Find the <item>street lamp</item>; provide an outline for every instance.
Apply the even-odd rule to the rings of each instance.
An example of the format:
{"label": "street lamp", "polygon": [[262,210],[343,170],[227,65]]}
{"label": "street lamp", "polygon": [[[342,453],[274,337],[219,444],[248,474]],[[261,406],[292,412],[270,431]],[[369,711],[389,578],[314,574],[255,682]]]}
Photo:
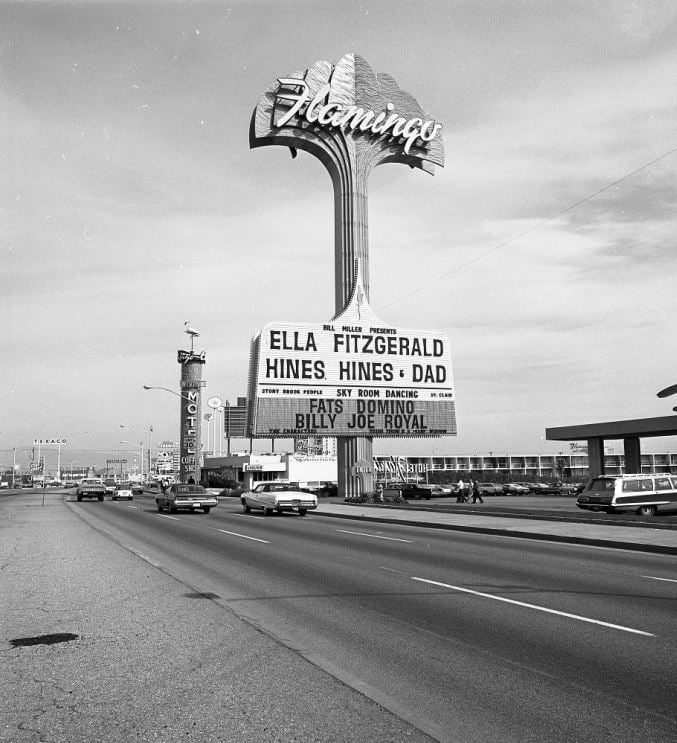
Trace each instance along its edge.
{"label": "street lamp", "polygon": [[171,394],[189,402],[195,402],[189,398],[185,396],[181,395],[173,390],[163,387],[143,385],[144,390],[162,390],[170,393]]}
{"label": "street lamp", "polygon": [[[664,398],[672,395],[677,393],[677,384],[668,387],[658,392],[657,395],[658,398]],[[677,406],[673,407],[673,411],[677,412]]]}
{"label": "street lamp", "polygon": [[140,451],[141,471],[140,473],[142,480],[144,476],[143,465],[144,460],[143,453],[143,442],[136,444],[138,443],[124,441],[120,441],[121,444],[125,444],[135,446],[140,448]]}
{"label": "street lamp", "polygon": [[[152,441],[153,427],[154,426],[150,425],[148,430],[140,426],[130,426],[139,429],[143,431],[149,435],[148,456],[148,462],[147,471],[149,480],[152,474]],[[120,424],[120,428],[128,428],[131,427],[124,424]]]}
{"label": "street lamp", "polygon": [[[196,406],[196,400],[180,394],[169,388],[158,386],[143,385],[144,390],[163,390],[187,402],[192,406]],[[200,450],[199,452],[200,447],[196,447],[195,458],[195,462],[198,466],[198,470],[195,474],[196,479],[199,479],[199,464]],[[185,332],[191,334],[191,342],[193,337],[200,334],[188,327]],[[181,432],[181,442],[183,442],[183,432]],[[180,471],[183,472],[183,465],[182,463]],[[181,451],[179,455],[183,456],[183,451]],[[200,423],[198,419],[198,426]]]}

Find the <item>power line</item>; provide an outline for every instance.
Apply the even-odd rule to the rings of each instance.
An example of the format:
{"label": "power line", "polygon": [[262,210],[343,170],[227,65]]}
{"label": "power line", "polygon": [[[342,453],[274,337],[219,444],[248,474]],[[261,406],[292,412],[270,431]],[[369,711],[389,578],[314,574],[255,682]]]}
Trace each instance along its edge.
{"label": "power line", "polygon": [[452,274],[494,253],[510,244],[516,240],[536,230],[566,213],[571,211],[647,168],[677,152],[676,147],[619,178],[580,200],[561,210],[549,217],[517,234],[505,241],[441,274],[431,281],[393,300],[381,308],[386,308],[423,290],[437,283]]}

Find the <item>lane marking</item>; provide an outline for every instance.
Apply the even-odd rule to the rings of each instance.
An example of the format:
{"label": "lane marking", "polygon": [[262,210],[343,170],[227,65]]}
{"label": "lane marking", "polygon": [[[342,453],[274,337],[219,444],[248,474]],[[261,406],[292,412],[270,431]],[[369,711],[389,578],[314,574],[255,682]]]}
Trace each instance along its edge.
{"label": "lane marking", "polygon": [[651,633],[620,625],[614,624],[541,606],[514,600],[461,587],[416,577],[411,577],[412,580],[465,593],[535,610],[602,626],[609,628],[650,637],[656,637]]}
{"label": "lane marking", "polygon": [[164,518],[175,520],[181,520],[177,517],[163,514],[156,514]]}
{"label": "lane marking", "polygon": [[126,507],[133,509],[138,509],[138,507],[133,505],[129,505]]}
{"label": "lane marking", "polygon": [[654,580],[661,581],[676,583],[677,583],[677,579],[672,579],[653,576],[644,575],[640,577]]}
{"label": "lane marking", "polygon": [[266,544],[270,544],[270,542],[266,540],[256,538],[246,535],[220,529],[217,529],[219,532],[230,535],[250,540]]}
{"label": "lane marking", "polygon": [[350,531],[342,530],[336,530],[337,532],[346,534],[363,536],[380,539],[391,541],[410,543],[413,541],[411,540],[402,539],[396,538],[386,537],[384,536],[366,533]]}

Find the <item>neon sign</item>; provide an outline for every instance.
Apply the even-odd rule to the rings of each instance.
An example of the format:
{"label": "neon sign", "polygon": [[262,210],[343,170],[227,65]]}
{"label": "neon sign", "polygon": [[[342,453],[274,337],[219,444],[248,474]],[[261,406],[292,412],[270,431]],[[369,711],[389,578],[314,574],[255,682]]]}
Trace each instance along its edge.
{"label": "neon sign", "polygon": [[[352,131],[369,132],[378,136],[389,133],[394,138],[402,137],[405,141],[403,149],[407,155],[418,138],[425,143],[432,141],[442,128],[442,124],[431,119],[425,120],[420,117],[405,118],[394,112],[394,104],[389,101],[386,105],[386,110],[380,113],[354,105],[346,106],[337,101],[325,102],[331,89],[329,83],[324,83],[314,95],[305,81],[297,78],[278,78],[280,85],[289,87],[280,89],[275,93],[278,100],[294,102],[291,108],[275,122],[277,127],[283,127],[299,113],[308,122],[339,128],[347,128]],[[299,88],[298,92],[290,88]]]}

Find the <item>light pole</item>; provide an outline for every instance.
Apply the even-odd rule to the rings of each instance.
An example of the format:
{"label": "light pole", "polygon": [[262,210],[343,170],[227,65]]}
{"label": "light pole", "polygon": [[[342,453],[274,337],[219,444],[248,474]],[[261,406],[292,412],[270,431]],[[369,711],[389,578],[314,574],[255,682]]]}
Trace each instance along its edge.
{"label": "light pole", "polygon": [[149,437],[147,470],[148,477],[150,480],[152,473],[152,441],[153,427],[151,424],[147,430],[141,426],[129,426],[125,424],[120,424],[120,428],[128,428],[133,427],[138,429],[147,433]]}
{"label": "light pole", "polygon": [[[186,402],[187,406],[182,406],[181,413],[180,436],[180,476],[183,480],[187,476],[185,467],[190,466],[190,479],[200,480],[200,468],[201,446],[200,442],[201,424],[199,417],[200,399],[199,388],[193,389],[195,382],[187,381],[186,385],[191,384],[188,394],[193,396],[182,395],[169,388],[158,386],[143,385],[144,390],[162,390],[171,394]],[[191,341],[197,333],[190,328],[185,331],[191,334]],[[198,381],[199,386],[204,382]],[[182,387],[185,382],[182,378]],[[183,464],[189,460],[189,464]]]}
{"label": "light pole", "polygon": [[125,444],[135,446],[140,448],[140,475],[143,480],[144,474],[143,470],[144,466],[143,447],[143,442],[138,443],[124,441],[120,441],[121,444]]}

